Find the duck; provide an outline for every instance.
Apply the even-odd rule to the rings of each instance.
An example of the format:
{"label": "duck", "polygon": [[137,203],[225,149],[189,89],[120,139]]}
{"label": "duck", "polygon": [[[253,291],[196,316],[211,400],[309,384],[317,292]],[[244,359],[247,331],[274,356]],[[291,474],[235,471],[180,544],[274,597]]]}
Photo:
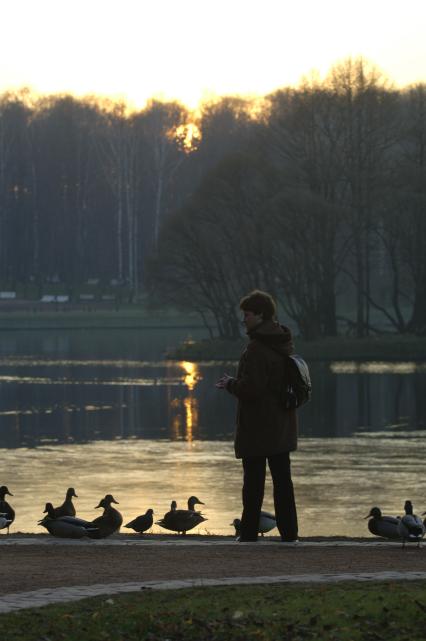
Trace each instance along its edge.
{"label": "duck", "polygon": [[4,521],[4,525],[0,525],[0,529],[7,528],[7,534],[9,534],[10,525],[14,522],[15,518],[15,511],[9,503],[5,499],[5,495],[13,496],[13,494],[9,491],[7,486],[0,486],[0,513],[6,515],[2,517]]}
{"label": "duck", "polygon": [[146,512],[146,513],[137,517],[124,526],[126,528],[132,529],[136,532],[142,534],[153,526],[153,517],[154,511],[150,507]]}
{"label": "duck", "polygon": [[120,512],[111,505],[112,503],[119,504],[110,493],[103,498],[95,508],[96,509],[101,507],[104,508],[103,514],[92,521],[93,526],[97,527],[97,531],[89,534],[90,538],[106,538],[119,530],[123,522],[123,518]]}
{"label": "duck", "polygon": [[97,533],[98,529],[93,523],[77,517],[69,516],[55,516],[55,509],[51,503],[46,503],[44,512],[47,515],[37,523],[46,528],[51,535],[61,538],[70,538],[74,539],[81,538]]}
{"label": "duck", "polygon": [[204,503],[194,496],[188,498],[188,510],[178,509],[176,501],[172,501],[170,511],[166,513],[162,519],[155,523],[166,529],[185,535],[187,531],[192,529],[203,522],[207,520],[199,511],[195,511],[194,508],[196,504],[204,505]]}
{"label": "duck", "polygon": [[379,507],[372,507],[368,515],[363,519],[369,519],[368,524],[368,529],[372,534],[383,538],[392,539],[400,539],[401,537],[398,528],[400,520],[398,517],[388,516],[383,516]]}
{"label": "duck", "polygon": [[413,513],[413,506],[411,500],[406,500],[404,506],[405,515],[400,520],[398,526],[398,531],[404,547],[406,542],[415,542],[420,546],[421,541],[425,534],[425,526],[420,517],[419,517]]}
{"label": "duck", "polygon": [[0,513],[0,529],[2,529],[10,526],[11,520],[8,518],[6,513]]}
{"label": "duck", "polygon": [[78,498],[73,487],[67,489],[65,500],[59,507],[54,508],[56,517],[66,516],[70,516],[75,517],[76,515],[76,511],[72,501],[72,497]]}
{"label": "duck", "polygon": [[[276,519],[275,515],[269,512],[261,510],[260,514],[258,532],[262,536],[276,527]],[[241,519],[235,518],[231,524],[235,529],[236,535],[240,535],[241,525]]]}

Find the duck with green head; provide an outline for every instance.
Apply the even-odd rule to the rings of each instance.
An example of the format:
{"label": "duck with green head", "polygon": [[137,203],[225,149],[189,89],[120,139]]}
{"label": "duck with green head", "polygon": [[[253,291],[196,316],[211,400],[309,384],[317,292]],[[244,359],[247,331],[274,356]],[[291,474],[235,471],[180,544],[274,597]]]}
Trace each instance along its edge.
{"label": "duck with green head", "polygon": [[46,503],[44,512],[47,515],[37,523],[46,528],[51,535],[60,538],[69,538],[73,539],[86,537],[97,532],[98,528],[91,522],[72,516],[63,516],[57,517],[55,509],[51,503]]}
{"label": "duck with green head", "polygon": [[398,528],[400,519],[396,517],[383,515],[379,507],[372,507],[368,515],[364,519],[369,519],[368,524],[368,529],[373,535],[392,540],[401,538]]}

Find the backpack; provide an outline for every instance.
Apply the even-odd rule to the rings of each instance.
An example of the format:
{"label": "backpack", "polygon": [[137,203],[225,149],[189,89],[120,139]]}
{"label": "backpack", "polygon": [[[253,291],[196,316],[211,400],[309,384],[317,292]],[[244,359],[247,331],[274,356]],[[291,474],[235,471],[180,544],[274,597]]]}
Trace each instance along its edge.
{"label": "backpack", "polygon": [[300,355],[295,354],[293,355],[285,356],[286,376],[284,383],[284,388],[282,391],[282,399],[286,409],[296,409],[310,401],[312,388],[308,365]]}

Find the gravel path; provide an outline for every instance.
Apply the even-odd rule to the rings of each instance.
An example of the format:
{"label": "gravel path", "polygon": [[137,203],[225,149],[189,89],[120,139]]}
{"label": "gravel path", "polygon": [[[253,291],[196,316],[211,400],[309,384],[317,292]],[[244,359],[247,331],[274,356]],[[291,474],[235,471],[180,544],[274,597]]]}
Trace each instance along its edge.
{"label": "gravel path", "polygon": [[412,545],[403,549],[400,543],[392,543],[371,539],[364,542],[327,540],[317,541],[303,541],[295,546],[284,546],[275,540],[267,540],[252,544],[239,544],[230,539],[205,537],[180,539],[151,537],[144,539],[119,535],[100,541],[65,541],[47,536],[16,537],[0,537],[0,551],[3,581],[0,586],[0,596],[45,589],[66,588],[114,584],[209,579],[271,577],[293,577],[303,575],[339,575],[383,573],[426,573],[426,550]]}

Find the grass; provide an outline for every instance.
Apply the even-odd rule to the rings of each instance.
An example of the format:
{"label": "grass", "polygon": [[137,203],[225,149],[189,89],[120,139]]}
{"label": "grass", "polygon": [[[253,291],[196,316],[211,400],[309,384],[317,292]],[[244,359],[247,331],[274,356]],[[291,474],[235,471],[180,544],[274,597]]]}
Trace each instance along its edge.
{"label": "grass", "polygon": [[147,591],[126,595],[88,599],[72,604],[28,610],[0,616],[1,641],[134,641],[138,640],[157,641],[266,641],[275,640],[370,641],[424,640],[426,627],[426,586],[424,582],[389,583],[371,584],[345,584],[302,587],[273,585],[265,586],[247,586],[187,589],[174,591]]}
{"label": "grass", "polygon": [[[342,337],[330,338],[314,341],[304,341],[295,337],[296,351],[308,361],[325,360],[426,360],[426,336],[404,335],[381,335],[361,339]],[[238,359],[247,341],[243,338],[239,341],[228,341],[215,339],[184,343],[169,353],[169,357],[181,360],[197,361],[204,360],[222,360],[233,361]]]}

